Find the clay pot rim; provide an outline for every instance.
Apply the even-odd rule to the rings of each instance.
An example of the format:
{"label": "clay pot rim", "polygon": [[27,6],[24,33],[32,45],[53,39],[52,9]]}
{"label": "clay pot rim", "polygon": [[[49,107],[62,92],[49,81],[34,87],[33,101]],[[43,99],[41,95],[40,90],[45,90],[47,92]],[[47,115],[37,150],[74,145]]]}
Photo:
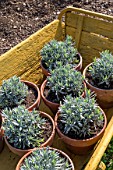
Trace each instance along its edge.
{"label": "clay pot rim", "polygon": [[46,69],[44,67],[42,63],[42,59],[40,63],[42,69],[44,70],[46,76],[50,76],[51,75],[49,71]]}
{"label": "clay pot rim", "polygon": [[[80,65],[82,67],[82,60],[83,62],[82,57],[81,55],[78,51],[76,55],[80,56],[79,57],[79,61],[80,60],[78,64],[74,67],[73,67],[75,70],[80,70],[81,68],[79,69]],[[51,76],[50,72],[48,71],[50,70],[48,70],[43,67],[42,60],[41,60],[40,64],[43,69],[43,71],[44,69],[47,74],[46,76]]]}
{"label": "clay pot rim", "polygon": [[[46,149],[46,147],[41,147],[43,148],[35,148],[33,149],[29,152],[24,155],[19,161],[16,167],[16,170],[20,170],[20,167],[24,160],[26,158],[34,151],[38,150],[39,149]],[[49,147],[50,150],[54,150],[58,152],[65,157],[66,157],[72,166],[72,170],[74,170],[74,165],[71,159],[66,153],[61,150],[57,149],[58,148]]]}
{"label": "clay pot rim", "polygon": [[110,92],[113,91],[113,89],[102,89],[94,86],[90,84],[86,78],[86,74],[87,70],[89,67],[90,66],[94,63],[93,62],[89,64],[84,68],[83,73],[83,75],[85,80],[84,80],[86,84],[87,84],[94,89],[96,89],[102,92],[105,91],[109,92],[108,91]]}
{"label": "clay pot rim", "polygon": [[80,65],[82,68],[82,60],[83,62],[81,54],[78,52],[77,51],[77,55],[78,55],[80,60],[78,64],[77,63],[76,67],[73,67],[77,70],[79,70]]}
{"label": "clay pot rim", "polygon": [[0,130],[1,130],[3,119],[0,111]]}
{"label": "clay pot rim", "polygon": [[58,132],[60,134],[65,138],[70,141],[70,143],[74,141],[79,142],[77,143],[82,142],[88,142],[97,137],[102,133],[103,133],[106,127],[107,123],[107,119],[104,111],[98,106],[102,112],[104,117],[104,125],[100,132],[96,135],[90,138],[86,139],[73,139],[69,137],[62,133],[60,129],[58,128],[58,124],[57,123],[58,117],[60,113],[59,111],[57,112],[55,116],[55,120],[53,121],[55,121],[55,125],[56,129]]}
{"label": "clay pot rim", "polygon": [[[51,121],[52,125],[53,126],[51,135],[49,137],[45,142],[40,145],[39,148],[42,147],[46,146],[51,140],[53,137],[54,139],[55,131],[55,125],[54,121],[51,116],[44,112],[40,111],[39,111],[43,118],[44,117],[50,118],[48,119]],[[23,150],[25,152],[33,151],[31,150],[38,148],[38,147],[36,147],[32,149],[19,149],[14,147],[8,142],[7,137],[4,136],[4,139],[7,145],[11,148],[16,150],[17,151],[21,152],[22,154]],[[31,112],[31,111],[30,110],[30,112]]]}
{"label": "clay pot rim", "polygon": [[44,97],[44,92],[43,94],[47,81],[48,80],[44,80],[44,81],[41,86],[41,95],[43,99],[44,100],[50,104],[53,104],[59,107],[60,105],[60,103],[50,102],[52,101],[47,100],[45,96]]}
{"label": "clay pot rim", "polygon": [[21,80],[21,82],[25,83],[28,87],[29,85],[35,89],[37,91],[38,95],[35,101],[32,105],[27,108],[29,111],[32,110],[38,103],[38,107],[39,107],[40,101],[40,91],[38,87],[35,83],[25,80]]}

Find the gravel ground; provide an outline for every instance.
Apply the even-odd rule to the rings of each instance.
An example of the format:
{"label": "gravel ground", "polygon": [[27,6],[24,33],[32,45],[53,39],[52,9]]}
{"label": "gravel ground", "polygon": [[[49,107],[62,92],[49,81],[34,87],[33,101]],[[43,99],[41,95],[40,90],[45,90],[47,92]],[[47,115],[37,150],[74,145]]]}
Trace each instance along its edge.
{"label": "gravel ground", "polygon": [[113,0],[41,0],[0,0],[0,54],[2,54],[7,51],[12,47],[19,43],[38,30],[55,19],[56,19],[60,11],[65,8],[65,7],[70,5],[76,7],[90,10],[113,16]]}

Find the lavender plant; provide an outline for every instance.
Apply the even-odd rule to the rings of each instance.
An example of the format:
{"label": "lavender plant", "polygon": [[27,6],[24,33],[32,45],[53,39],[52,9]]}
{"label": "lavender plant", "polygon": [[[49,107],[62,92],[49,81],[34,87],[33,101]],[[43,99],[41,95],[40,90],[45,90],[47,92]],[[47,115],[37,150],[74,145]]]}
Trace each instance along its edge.
{"label": "lavender plant", "polygon": [[65,67],[60,64],[62,63],[59,63],[58,67],[52,71],[51,72],[51,76],[48,76],[47,79],[47,86],[49,90],[48,91],[48,95],[52,93],[53,95],[54,93],[55,97],[54,102],[56,102],[58,103],[63,100],[63,98],[67,95],[72,94],[73,97],[75,97],[82,94],[84,90],[84,86],[83,81],[84,81],[83,77],[81,73],[71,68],[71,67],[68,63]]}
{"label": "lavender plant", "polygon": [[75,67],[79,62],[78,58],[77,57],[77,52],[78,54],[77,48],[74,47],[74,42],[73,44],[72,37],[68,35],[67,36],[65,41],[63,41],[51,40],[49,43],[45,44],[41,51],[40,52],[40,53],[42,57],[42,62],[48,70],[48,71],[53,70],[57,67],[57,62],[59,62],[59,61],[63,64],[61,65],[65,65],[69,63],[70,64],[73,66],[74,63]]}
{"label": "lavender plant", "polygon": [[28,111],[24,106],[19,106],[12,109],[7,109],[7,108],[2,111],[3,116],[5,117],[5,122],[4,120],[3,125],[5,132],[4,136],[5,135],[6,136],[9,143],[16,148],[21,149],[31,149],[35,147],[39,147],[42,142],[43,144],[44,140],[44,132],[46,128],[46,122],[49,121],[45,118],[41,117],[38,111],[36,110],[31,111],[33,112]]}
{"label": "lavender plant", "polygon": [[16,106],[20,104],[22,104],[22,103],[25,99],[28,93],[28,86],[26,85],[22,82],[21,82],[19,77],[15,76],[12,77],[7,80],[4,80],[1,87],[0,88],[0,108],[3,109],[6,107],[11,108]]}
{"label": "lavender plant", "polygon": [[102,112],[96,103],[95,96],[96,95],[92,94],[88,89],[86,92],[86,97],[84,98],[80,96],[75,98],[70,95],[68,96],[64,99],[64,102],[59,108],[60,115],[58,121],[58,125],[61,131],[66,135],[72,138],[77,139],[85,139],[93,137],[95,135],[102,129],[103,125],[104,118]]}
{"label": "lavender plant", "polygon": [[102,51],[100,54],[100,58],[98,59],[95,58],[94,61],[90,67],[89,66],[88,72],[90,73],[93,85],[98,87],[101,88],[108,89],[113,88],[112,83],[113,85],[113,56],[110,52],[109,50],[104,50],[106,51]]}

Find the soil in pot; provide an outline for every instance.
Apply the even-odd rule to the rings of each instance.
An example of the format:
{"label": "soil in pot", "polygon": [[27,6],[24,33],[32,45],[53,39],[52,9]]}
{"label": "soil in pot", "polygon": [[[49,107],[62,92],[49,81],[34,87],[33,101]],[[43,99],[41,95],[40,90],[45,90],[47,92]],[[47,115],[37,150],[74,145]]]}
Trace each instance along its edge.
{"label": "soil in pot", "polygon": [[46,84],[47,80],[45,80],[41,86],[41,97],[42,97],[45,104],[50,108],[54,115],[55,115],[57,111],[60,104],[55,102],[53,102],[54,97],[54,93],[53,95],[52,93],[50,97],[48,97],[48,92],[49,88],[46,87],[45,89]]}
{"label": "soil in pot", "polygon": [[28,89],[28,94],[24,102],[22,103],[27,107],[25,108],[29,108],[36,100],[38,96],[38,95],[35,89],[34,89],[30,87]]}
{"label": "soil in pot", "polygon": [[24,81],[22,80],[28,87],[28,94],[23,103],[24,106],[25,104],[26,109],[27,107],[29,111],[33,110],[33,108],[38,108],[40,103],[40,92],[38,86],[33,83],[28,81]]}
{"label": "soil in pot", "polygon": [[40,66],[41,64],[42,71],[45,76],[50,76],[50,73],[45,63],[41,60]]}

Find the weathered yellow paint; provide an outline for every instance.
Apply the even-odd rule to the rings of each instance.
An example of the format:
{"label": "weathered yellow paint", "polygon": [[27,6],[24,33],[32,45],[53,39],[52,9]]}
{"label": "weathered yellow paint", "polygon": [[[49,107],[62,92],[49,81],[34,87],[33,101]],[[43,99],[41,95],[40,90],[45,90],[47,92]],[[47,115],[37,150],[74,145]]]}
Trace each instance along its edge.
{"label": "weathered yellow paint", "polygon": [[79,45],[80,47],[79,43],[80,44],[81,37],[83,24],[84,18],[81,14],[78,18],[77,23],[76,38],[75,36],[76,40],[76,46],[78,49],[79,51]]}
{"label": "weathered yellow paint", "polygon": [[[3,80],[15,75],[19,76],[22,78],[33,82],[40,85],[45,77],[44,76],[40,67],[40,61],[41,57],[40,55],[40,51],[44,44],[48,42],[54,38],[58,40],[62,40],[66,34],[71,35],[76,42],[78,49],[81,54],[83,58],[83,68],[92,61],[94,57],[99,57],[99,52],[105,49],[108,49],[113,52],[113,33],[109,31],[113,29],[113,17],[84,10],[70,7],[65,9],[61,12],[59,16],[59,20],[55,20],[40,30],[35,33],[25,40],[7,52],[0,57],[0,84]],[[66,148],[64,144],[58,136],[57,133],[52,146],[60,149],[64,151],[71,157],[73,161],[75,166],[75,170],[80,170],[88,162],[84,170],[93,170],[97,169],[102,156],[109,143],[110,140],[113,134],[113,108],[105,110],[109,124],[106,129],[105,133],[102,139],[96,145],[94,150],[89,155],[80,156],[73,154]],[[10,152],[6,145],[4,149],[0,156],[0,169],[5,170],[14,170],[17,163],[19,159],[19,157]],[[53,117],[51,110],[44,104],[42,100],[39,109],[48,113]],[[64,18],[66,23],[61,23],[62,16],[67,18]],[[104,169],[104,167],[100,169]]]}
{"label": "weathered yellow paint", "polygon": [[0,84],[3,79],[6,79],[14,75],[20,76],[23,79],[29,80],[36,83],[39,83],[43,77],[42,70],[41,72],[40,65],[40,59],[41,59],[40,55],[40,51],[44,44],[53,39],[62,39],[62,28],[60,24],[59,20],[56,20],[54,21],[35,33],[25,40],[1,56],[0,57]]}
{"label": "weathered yellow paint", "polygon": [[106,168],[106,164],[105,166],[104,162],[101,161],[97,169],[98,170],[105,170]]}
{"label": "weathered yellow paint", "polygon": [[[97,20],[97,18],[89,17],[85,15],[86,16],[82,15],[81,16],[83,16],[84,20],[82,27],[82,30],[88,32],[90,32],[105,36],[106,37],[113,39],[113,32],[110,30],[113,30],[113,25],[110,21],[109,23],[108,20],[102,20],[102,18],[98,18]],[[80,15],[78,14],[74,15],[76,14],[68,12],[67,14],[66,25],[74,28],[78,28],[79,27],[77,21],[78,23],[79,17]]]}
{"label": "weathered yellow paint", "polygon": [[[100,52],[103,50],[107,49],[111,51],[112,53],[113,51],[113,41],[110,41],[108,38],[100,36],[100,35],[94,33],[90,33],[86,32],[83,31],[81,37],[81,44],[79,45],[84,45],[89,46],[94,49],[98,50]],[[90,53],[91,55],[91,52]]]}
{"label": "weathered yellow paint", "polygon": [[83,68],[88,64],[93,61],[94,56],[95,57],[99,57],[99,52],[106,49],[111,50],[109,51],[113,52],[113,32],[110,30],[113,30],[113,17],[104,15],[100,15],[99,13],[89,12],[91,11],[86,11],[79,9],[71,7],[69,7],[66,11],[65,9],[59,17],[60,19],[62,14],[63,16],[64,12],[65,11],[66,19],[66,25],[65,30],[66,28],[66,34],[68,34],[72,36],[76,42],[76,45],[79,51],[83,57]]}
{"label": "weathered yellow paint", "polygon": [[[75,41],[78,48],[78,50],[81,54],[84,60],[83,61],[83,67],[84,67],[91,62],[92,62],[94,57],[99,57],[99,53],[103,50],[110,50],[113,54],[113,41],[112,41],[106,37],[101,36],[98,34],[82,31],[81,31],[78,28],[76,29],[72,27],[66,26],[66,34],[71,35]],[[80,32],[77,31],[79,30],[80,31]],[[79,36],[80,35],[82,36]]]}

